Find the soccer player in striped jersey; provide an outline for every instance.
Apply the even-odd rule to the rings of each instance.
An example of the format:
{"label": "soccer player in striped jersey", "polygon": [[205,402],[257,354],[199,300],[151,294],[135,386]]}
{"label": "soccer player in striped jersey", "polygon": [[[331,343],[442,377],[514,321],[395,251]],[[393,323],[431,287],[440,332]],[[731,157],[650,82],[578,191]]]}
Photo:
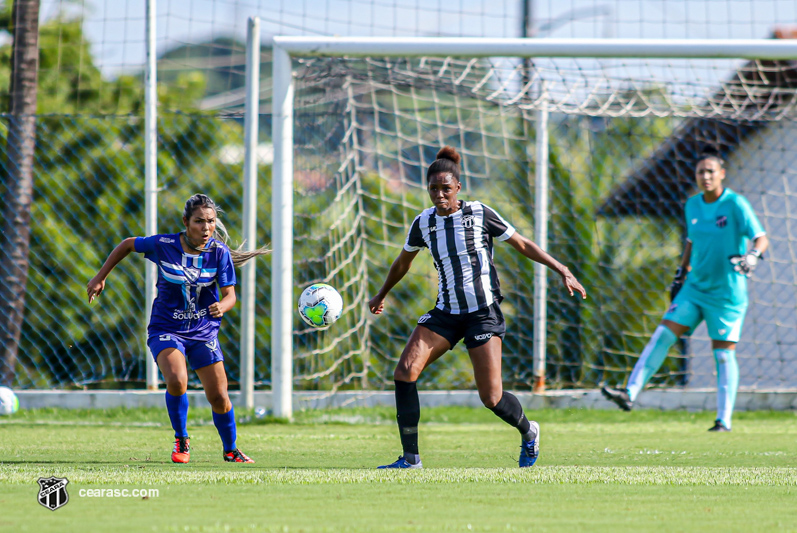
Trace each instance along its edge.
{"label": "soccer player in striped jersey", "polygon": [[636,363],[625,389],[602,387],[602,394],[629,412],[638,395],[663,362],[670,348],[681,335],[690,334],[705,319],[717,368],[718,393],[716,421],[709,431],[730,432],[739,376],[735,352],[741,333],[748,304],[747,281],[770,243],[748,200],[722,185],[725,175],[724,162],[717,152],[706,152],[699,159],[696,170],[696,181],[701,193],[690,198],[685,205],[687,241],[681,263],[671,287],[671,305]]}
{"label": "soccer player in striped jersey", "polygon": [[439,277],[437,302],[435,307],[419,318],[394,372],[397,417],[403,453],[396,462],[379,468],[422,468],[418,447],[418,426],[420,410],[416,381],[425,368],[464,339],[473,367],[476,384],[482,403],[508,424],[519,430],[522,440],[519,467],[527,467],[535,464],[539,452],[540,430],[538,423],[527,419],[517,398],[502,388],[501,361],[505,322],[499,304],[503,300],[493,259],[493,240],[506,241],[527,258],[545,265],[559,273],[566,288],[572,296],[574,290],[586,298],[585,290],[569,270],[531,241],[521,235],[493,209],[477,201],[462,201],[457,198],[461,189],[459,155],[454,148],[447,146],[440,150],[427,172],[428,193],[434,206],[423,211],[413,220],[403,249],[392,265],[381,289],[369,302],[369,310],[376,315],[382,314],[387,294],[406,274],[419,251],[426,248],[431,252]]}
{"label": "soccer player in striped jersey", "polygon": [[190,444],[186,424],[188,408],[187,386],[188,380],[186,358],[199,378],[212,409],[214,423],[222,440],[224,461],[254,463],[237,448],[234,411],[227,392],[227,381],[218,334],[222,316],[236,304],[235,288],[236,280],[234,268],[254,257],[269,252],[265,247],[252,251],[231,250],[226,246],[227,236],[226,229],[217,217],[219,210],[208,196],[197,193],[186,201],[183,216],[185,230],[179,233],[125,238],[111,253],[98,273],[87,285],[89,304],[102,293],[108,276],[115,266],[132,252],[142,253],[158,267],[157,297],[153,302],[147,343],[166,383],[166,406],[176,436],[171,458],[174,463],[188,463],[190,456]]}

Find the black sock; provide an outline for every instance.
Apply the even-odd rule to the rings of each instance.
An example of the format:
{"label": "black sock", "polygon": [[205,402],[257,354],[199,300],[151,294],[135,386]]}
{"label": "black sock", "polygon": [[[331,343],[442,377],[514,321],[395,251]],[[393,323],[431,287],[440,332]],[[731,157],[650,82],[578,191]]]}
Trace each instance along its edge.
{"label": "black sock", "polygon": [[419,398],[417,390],[416,382],[407,382],[395,380],[395,394],[397,414],[397,418],[402,446],[404,453],[418,455],[418,425],[420,417],[420,409]]}
{"label": "black sock", "polygon": [[490,408],[497,416],[510,425],[518,429],[521,435],[525,435],[529,432],[530,424],[524,413],[521,405],[518,399],[512,394],[507,392],[503,392],[502,398],[495,407]]}

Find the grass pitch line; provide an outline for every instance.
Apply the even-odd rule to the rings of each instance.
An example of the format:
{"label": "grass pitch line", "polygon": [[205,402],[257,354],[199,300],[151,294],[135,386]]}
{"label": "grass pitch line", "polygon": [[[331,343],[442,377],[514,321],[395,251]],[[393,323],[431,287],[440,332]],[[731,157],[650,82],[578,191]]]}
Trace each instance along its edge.
{"label": "grass pitch line", "polygon": [[68,478],[72,483],[121,485],[200,484],[242,485],[263,484],[306,485],[339,484],[422,484],[477,483],[512,484],[517,483],[568,484],[660,485],[683,486],[766,486],[797,487],[797,469],[787,468],[647,467],[586,467],[566,466],[536,467],[531,469],[503,468],[426,469],[419,471],[387,471],[347,469],[279,469],[259,470],[255,467],[229,471],[186,470],[181,467],[126,466],[120,467],[73,467],[0,464],[0,484],[28,484],[39,477],[59,476]]}

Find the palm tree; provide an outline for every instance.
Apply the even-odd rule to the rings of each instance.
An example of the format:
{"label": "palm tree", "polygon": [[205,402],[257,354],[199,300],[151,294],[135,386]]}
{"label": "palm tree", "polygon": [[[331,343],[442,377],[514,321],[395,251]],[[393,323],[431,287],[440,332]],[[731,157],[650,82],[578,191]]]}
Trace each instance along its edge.
{"label": "palm tree", "polygon": [[28,273],[31,207],[33,196],[33,170],[36,128],[39,0],[15,0],[9,25],[13,34],[12,71],[10,82],[10,99],[7,141],[7,158],[4,188],[2,233],[0,237],[0,302],[4,307],[4,312],[0,314],[0,384],[11,385],[15,375],[15,368],[25,305],[25,290]]}

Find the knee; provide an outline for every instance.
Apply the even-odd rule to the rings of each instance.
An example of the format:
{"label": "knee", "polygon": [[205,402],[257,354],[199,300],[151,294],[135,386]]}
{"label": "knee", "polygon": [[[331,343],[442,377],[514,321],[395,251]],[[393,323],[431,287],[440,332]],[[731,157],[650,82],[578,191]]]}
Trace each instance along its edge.
{"label": "knee", "polygon": [[408,382],[416,382],[420,375],[422,369],[417,368],[408,362],[400,361],[394,371],[394,380]]}
{"label": "knee", "polygon": [[502,399],[502,391],[497,391],[492,390],[488,391],[479,391],[479,395],[480,399],[485,407],[489,409],[495,408]]}
{"label": "knee", "polygon": [[232,406],[226,391],[211,391],[205,390],[206,397],[213,410],[218,413],[225,413],[229,411]]}
{"label": "knee", "polygon": [[173,396],[181,396],[186,393],[187,389],[187,377],[181,376],[174,376],[166,381],[167,391]]}

